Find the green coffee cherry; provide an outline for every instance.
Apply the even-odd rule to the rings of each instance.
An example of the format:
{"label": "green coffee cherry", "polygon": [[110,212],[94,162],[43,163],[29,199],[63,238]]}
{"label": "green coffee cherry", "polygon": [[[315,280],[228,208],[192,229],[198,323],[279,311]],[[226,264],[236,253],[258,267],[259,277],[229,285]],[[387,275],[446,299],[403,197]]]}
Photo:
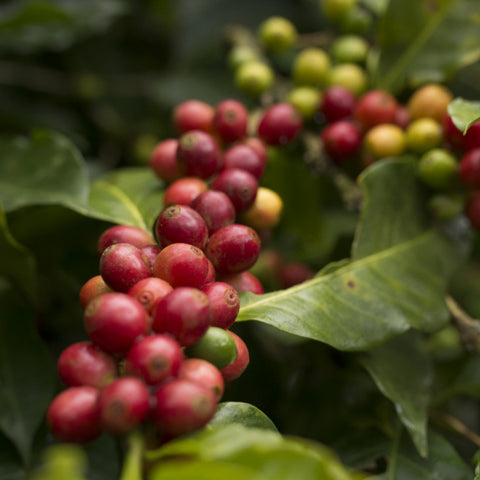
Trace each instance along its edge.
{"label": "green coffee cherry", "polygon": [[356,6],[349,11],[340,21],[340,30],[344,33],[363,35],[365,34],[372,28],[373,20],[372,14],[368,11],[360,7]]}
{"label": "green coffee cherry", "polygon": [[359,96],[368,88],[368,77],[366,71],[358,65],[351,63],[344,63],[335,66],[330,69],[328,81],[329,85],[332,86],[336,85],[344,87],[352,92],[355,96]]}
{"label": "green coffee cherry", "polygon": [[235,73],[235,83],[238,88],[249,95],[257,96],[273,87],[274,77],[273,71],[267,64],[257,61],[252,62],[248,62],[240,66]]}
{"label": "green coffee cherry", "polygon": [[296,87],[289,92],[286,101],[296,107],[304,119],[311,119],[315,114],[318,111],[321,100],[321,92],[317,89],[313,87],[304,86],[302,87]]}
{"label": "green coffee cherry", "polygon": [[418,166],[418,173],[421,180],[431,188],[441,190],[449,187],[457,175],[457,163],[455,157],[445,149],[435,148],[424,153],[420,159]]}
{"label": "green coffee cherry", "polygon": [[354,35],[344,35],[337,39],[332,46],[330,53],[332,58],[339,63],[361,63],[365,62],[369,48],[368,42],[362,37]]}
{"label": "green coffee cherry", "polygon": [[421,118],[412,122],[411,122],[406,131],[406,145],[408,150],[417,153],[423,153],[441,145],[443,137],[442,125],[430,118]]}
{"label": "green coffee cherry", "polygon": [[331,63],[328,54],[322,49],[313,47],[302,50],[294,59],[292,76],[296,84],[303,85],[312,86],[316,87],[325,83],[327,79]]}
{"label": "green coffee cherry", "polygon": [[429,201],[429,207],[433,212],[434,216],[440,220],[449,220],[453,218],[462,212],[464,208],[464,198],[460,195],[456,195],[436,194],[431,197]]}
{"label": "green coffee cherry", "polygon": [[292,22],[283,17],[276,16],[267,18],[260,26],[258,35],[259,35],[260,42],[267,52],[278,53],[284,52],[291,48],[297,37],[297,32],[295,27]]}
{"label": "green coffee cherry", "polygon": [[249,46],[245,45],[239,45],[232,48],[229,53],[227,58],[227,62],[230,68],[234,70],[238,68],[242,65],[249,62],[258,61],[259,59],[257,52]]}
{"label": "green coffee cherry", "polygon": [[327,18],[328,19],[333,22],[338,22],[344,18],[356,5],[358,0],[321,0],[320,3],[321,8]]}

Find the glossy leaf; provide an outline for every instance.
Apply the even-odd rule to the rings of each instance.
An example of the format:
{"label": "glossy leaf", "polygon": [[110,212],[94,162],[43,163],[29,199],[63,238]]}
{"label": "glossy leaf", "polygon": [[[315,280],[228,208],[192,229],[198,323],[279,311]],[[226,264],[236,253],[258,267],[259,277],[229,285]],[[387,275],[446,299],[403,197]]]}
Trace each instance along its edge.
{"label": "glossy leaf", "polygon": [[[444,298],[448,278],[462,257],[449,240],[437,231],[422,229],[425,206],[420,201],[421,195],[416,194],[415,168],[409,161],[382,161],[367,172],[362,181],[367,200],[355,242],[354,258],[326,266],[313,279],[285,290],[281,290],[260,296],[243,292],[241,307],[237,321],[256,320],[267,323],[283,331],[321,341],[341,350],[363,350],[372,348],[412,328],[428,331],[439,329],[448,319]],[[411,227],[400,228],[407,217]],[[390,189],[395,181],[404,188]]]}
{"label": "glossy leaf", "polygon": [[239,424],[253,428],[258,428],[275,431],[277,430],[273,422],[260,410],[256,407],[250,404],[242,402],[224,402],[219,404],[216,412],[214,418],[210,421],[209,426],[216,428],[231,424]]}
{"label": "glossy leaf", "polygon": [[409,432],[417,449],[422,456],[426,456],[428,451],[427,438],[427,409],[429,401],[429,393],[433,378],[433,373],[430,359],[425,350],[424,346],[418,337],[406,334],[370,352],[361,358],[362,363],[372,377],[381,392],[394,403],[400,419]]}
{"label": "glossy leaf", "polygon": [[476,62],[480,57],[480,48],[478,44],[478,24],[476,19],[480,12],[480,5],[477,0],[390,0],[387,10],[380,20],[378,32],[379,60],[374,75],[374,86],[397,92],[408,84],[414,85],[428,81],[442,82],[452,77],[459,68]]}
{"label": "glossy leaf", "polygon": [[474,102],[465,100],[462,98],[455,98],[448,106],[448,112],[457,128],[466,133],[470,126],[477,121],[480,120],[480,102]]}
{"label": "glossy leaf", "polygon": [[33,323],[32,315],[15,297],[9,289],[1,288],[0,293],[2,312],[0,319],[0,429],[16,446],[26,465],[30,461],[33,438],[44,416],[49,403],[52,398],[54,385],[54,366],[47,350],[40,338]]}

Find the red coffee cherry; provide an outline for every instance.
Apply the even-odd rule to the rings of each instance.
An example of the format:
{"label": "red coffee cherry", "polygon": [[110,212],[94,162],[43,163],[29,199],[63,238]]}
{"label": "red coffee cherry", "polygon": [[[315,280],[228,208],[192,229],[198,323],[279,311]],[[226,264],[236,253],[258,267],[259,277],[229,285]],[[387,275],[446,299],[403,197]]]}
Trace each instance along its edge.
{"label": "red coffee cherry", "polygon": [[469,151],[462,157],[459,166],[459,174],[463,184],[465,187],[470,188],[480,189],[480,147]]}
{"label": "red coffee cherry", "polygon": [[233,332],[229,330],[226,331],[233,337],[237,350],[237,358],[232,364],[228,365],[220,370],[220,371],[226,383],[227,382],[237,379],[244,372],[247,367],[249,363],[249,354],[247,346],[241,338]]}
{"label": "red coffee cherry", "polygon": [[217,402],[214,395],[210,389],[191,381],[180,379],[176,379],[158,389],[155,394],[156,401],[152,413],[152,419],[155,425],[164,433],[175,437],[184,434],[192,432],[206,425],[214,415],[217,407]]}
{"label": "red coffee cherry", "polygon": [[174,243],[187,243],[195,246],[201,249],[205,248],[208,238],[208,231],[207,226],[203,218],[197,211],[190,207],[185,205],[171,205],[163,210],[158,217],[155,224],[155,234],[161,248]]}
{"label": "red coffee cherry", "polygon": [[185,287],[178,287],[168,294],[156,304],[153,314],[153,322],[152,327],[155,332],[172,335],[182,346],[188,346],[197,342],[205,333],[210,323],[210,308],[207,295],[195,288]]}
{"label": "red coffee cherry", "polygon": [[234,224],[222,228],[213,234],[210,239],[206,249],[206,254],[214,266],[216,271],[223,274],[236,273],[246,270],[253,266],[257,259],[260,251],[261,243],[257,233],[251,228],[247,226],[239,224]]}
{"label": "red coffee cherry", "polygon": [[173,116],[173,122],[178,132],[183,133],[193,130],[201,130],[208,132],[212,130],[213,117],[215,112],[213,107],[204,102],[197,100],[188,100],[181,103],[174,109]]}
{"label": "red coffee cherry", "polygon": [[249,137],[242,140],[241,144],[248,146],[254,150],[260,158],[261,162],[266,164],[267,160],[267,149],[265,143],[258,137]]}
{"label": "red coffee cherry", "polygon": [[234,323],[240,308],[240,299],[236,290],[228,284],[224,282],[213,282],[205,285],[200,289],[207,295],[210,304],[211,312],[211,326],[219,327],[225,329],[229,328]]}
{"label": "red coffee cherry", "polygon": [[102,275],[96,275],[87,281],[82,287],[79,294],[79,298],[82,308],[85,308],[88,303],[94,298],[105,293],[108,293],[113,291],[105,282],[101,276]]}
{"label": "red coffee cherry", "polygon": [[322,101],[320,110],[328,123],[332,123],[352,116],[356,105],[356,98],[350,90],[342,86],[332,86],[323,91]]}
{"label": "red coffee cherry", "polygon": [[139,248],[143,247],[143,246],[155,243],[154,239],[150,233],[136,227],[125,225],[119,225],[112,227],[103,232],[99,238],[97,249],[100,256],[106,248],[114,244],[123,243],[127,243]]}
{"label": "red coffee cherry", "polygon": [[257,133],[269,145],[285,145],[293,141],[301,131],[303,124],[302,118],[297,109],[288,103],[278,103],[265,110],[259,123]]}
{"label": "red coffee cherry", "polygon": [[166,281],[156,277],[149,277],[138,282],[132,287],[130,289],[127,293],[138,301],[144,308],[147,312],[151,313],[153,306],[157,302],[167,294],[174,288]]}
{"label": "red coffee cherry", "polygon": [[393,123],[401,128],[401,129],[406,130],[410,123],[410,114],[407,108],[401,105],[398,105],[395,115],[395,118]]}
{"label": "red coffee cherry", "polygon": [[340,164],[350,159],[356,155],[360,148],[362,143],[362,134],[355,124],[347,120],[343,120],[333,123],[324,128],[321,135],[321,139],[326,152],[334,162]]}
{"label": "red coffee cherry", "polygon": [[217,401],[219,401],[223,395],[224,391],[224,380],[220,370],[211,363],[205,360],[198,358],[185,359],[180,368],[178,378],[181,379],[196,383],[212,391]]}
{"label": "red coffee cherry", "polygon": [[362,96],[361,96],[356,105],[354,114],[355,118],[364,130],[367,130],[376,125],[387,123],[395,123],[395,117],[397,112],[398,104],[394,96],[388,92],[383,90],[371,90]]}
{"label": "red coffee cherry", "polygon": [[187,286],[199,288],[206,283],[207,276],[209,269],[207,258],[202,250],[189,244],[183,243],[176,243],[167,246],[158,255],[153,268],[153,272],[154,276],[162,279],[169,283],[172,287]]}
{"label": "red coffee cherry", "polygon": [[178,376],[179,369],[184,357],[183,352],[178,342],[167,335],[155,334],[143,338],[136,342],[128,352],[125,363],[125,371],[127,375],[139,377],[148,385],[156,385],[170,378]]}
{"label": "red coffee cherry", "polygon": [[282,288],[288,288],[303,282],[312,278],[315,274],[307,265],[301,262],[293,261],[292,262],[288,262],[280,267],[279,275]]}
{"label": "red coffee cherry", "polygon": [[215,269],[213,265],[210,260],[209,261],[207,257],[208,265],[208,272],[204,284],[207,284],[215,281],[216,274]]}
{"label": "red coffee cherry", "polygon": [[102,349],[107,352],[113,354],[126,354],[137,338],[148,333],[149,324],[147,313],[140,303],[132,297],[123,293],[107,293],[92,300],[87,306],[84,313],[84,323],[86,331],[92,341]]}
{"label": "red coffee cherry", "polygon": [[157,144],[150,158],[150,166],[158,178],[168,183],[175,181],[181,177],[181,173],[178,167],[176,156],[178,145],[178,139],[167,139]]}
{"label": "red coffee cherry", "polygon": [[220,170],[223,164],[223,158],[219,147],[216,141],[211,135],[199,130],[194,130],[184,134],[180,137],[177,152],[177,162],[180,170],[184,176],[198,177],[202,179],[208,179]]}
{"label": "red coffee cherry", "polygon": [[266,164],[266,158],[261,158],[253,148],[243,144],[236,144],[227,149],[224,153],[224,169],[240,168],[252,174],[255,178],[260,179],[263,174]]}
{"label": "red coffee cherry", "polygon": [[258,181],[252,174],[244,170],[236,168],[232,168],[223,171],[216,177],[211,186],[212,190],[216,190],[224,192],[229,198],[235,208],[236,214],[246,210],[254,203],[258,188]]}
{"label": "red coffee cherry", "polygon": [[146,385],[139,379],[132,377],[123,377],[117,379],[101,391],[99,399],[99,407],[101,424],[104,430],[114,434],[124,434],[130,432],[144,421],[149,414],[150,406],[150,394]]}
{"label": "red coffee cherry", "polygon": [[161,250],[159,246],[155,244],[151,244],[153,245],[147,245],[143,247],[140,249],[148,259],[152,272],[153,270],[153,265],[157,256],[160,251]]}
{"label": "red coffee cherry", "polygon": [[443,134],[445,139],[451,147],[455,150],[464,150],[463,146],[464,140],[464,136],[462,131],[457,128],[452,119],[449,115],[445,115],[442,122]]}
{"label": "red coffee cherry", "polygon": [[193,200],[200,194],[208,189],[208,185],[201,179],[193,177],[185,177],[177,180],[171,184],[169,186],[165,191],[163,202],[164,206],[166,207],[173,204],[190,205]]}
{"label": "red coffee cherry", "polygon": [[216,106],[213,122],[213,128],[223,142],[230,143],[241,139],[246,136],[248,120],[248,112],[244,105],[236,100],[229,99],[223,101]]}
{"label": "red coffee cherry", "polygon": [[139,248],[127,243],[120,243],[109,246],[102,254],[99,267],[101,275],[107,285],[115,291],[126,292],[136,283],[142,279],[150,277],[152,271],[148,259]]}
{"label": "red coffee cherry", "polygon": [[57,363],[57,368],[60,378],[65,385],[70,386],[80,386],[84,385],[101,388],[110,383],[117,375],[117,368],[116,363],[112,357],[88,341],[73,343],[63,351],[59,357]]}
{"label": "red coffee cherry", "polygon": [[96,388],[88,386],[80,386],[67,389],[57,395],[49,406],[47,413],[47,421],[52,432],[56,438],[63,442],[82,443],[86,443],[95,439],[101,434],[100,418],[98,401],[99,397],[99,392]]}
{"label": "red coffee cherry", "polygon": [[463,150],[467,151],[480,148],[480,120],[471,125],[468,129],[464,136],[463,140],[462,145]]}
{"label": "red coffee cherry", "polygon": [[221,280],[234,288],[238,292],[244,291],[253,293],[259,295],[264,294],[264,289],[260,281],[254,275],[247,271],[244,271],[239,273],[226,275],[222,275]]}
{"label": "red coffee cherry", "polygon": [[204,220],[207,226],[209,235],[211,234],[220,228],[234,223],[235,219],[235,208],[227,195],[221,191],[207,190],[194,199],[190,206],[199,213]]}
{"label": "red coffee cherry", "polygon": [[470,222],[472,227],[476,230],[480,230],[480,192],[476,191],[469,198],[465,206],[465,214]]}

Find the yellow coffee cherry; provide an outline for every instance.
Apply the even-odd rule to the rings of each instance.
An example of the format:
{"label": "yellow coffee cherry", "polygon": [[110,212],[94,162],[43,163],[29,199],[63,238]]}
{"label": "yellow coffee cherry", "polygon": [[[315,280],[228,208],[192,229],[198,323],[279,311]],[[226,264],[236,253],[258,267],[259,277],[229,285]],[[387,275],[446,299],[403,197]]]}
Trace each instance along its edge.
{"label": "yellow coffee cherry", "polygon": [[280,196],[271,189],[261,186],[258,189],[254,204],[245,212],[243,214],[242,218],[245,223],[258,230],[272,228],[279,222],[283,208],[283,202]]}
{"label": "yellow coffee cherry", "polygon": [[405,152],[405,133],[401,128],[393,124],[381,124],[372,128],[365,134],[364,143],[365,152],[369,155],[376,159],[378,159],[400,155]]}
{"label": "yellow coffee cherry", "polygon": [[453,96],[449,89],[442,85],[434,83],[428,84],[416,90],[410,98],[407,104],[407,108],[410,114],[411,120],[413,120],[424,117],[432,118],[438,122],[441,123],[447,112],[447,105],[453,100]]}

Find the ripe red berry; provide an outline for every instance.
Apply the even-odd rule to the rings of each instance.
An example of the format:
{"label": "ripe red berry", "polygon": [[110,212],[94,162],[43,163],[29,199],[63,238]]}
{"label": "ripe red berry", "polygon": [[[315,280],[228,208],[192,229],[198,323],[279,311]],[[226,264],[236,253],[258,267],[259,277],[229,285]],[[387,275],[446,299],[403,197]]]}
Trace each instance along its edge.
{"label": "ripe red berry", "polygon": [[99,255],[101,255],[106,248],[114,244],[123,243],[127,243],[140,248],[146,245],[155,243],[151,234],[137,227],[125,225],[118,225],[113,227],[112,227],[103,232],[99,238],[97,248]]}
{"label": "ripe red berry", "polygon": [[192,202],[191,207],[200,214],[207,226],[209,235],[222,227],[234,223],[235,219],[235,209],[232,203],[226,194],[220,191],[208,190],[202,193]]}
{"label": "ripe red berry", "polygon": [[398,105],[395,115],[395,118],[393,123],[401,128],[401,129],[406,130],[410,123],[410,114],[407,108],[401,105]]}
{"label": "ripe red berry", "polygon": [[218,402],[224,394],[224,380],[220,370],[211,363],[206,360],[198,358],[189,358],[183,362],[180,368],[178,378],[186,380],[200,385],[211,390]]}
{"label": "ripe red berry", "polygon": [[217,272],[224,274],[231,273],[237,273],[249,269],[257,260],[260,250],[261,242],[256,232],[251,228],[247,226],[239,224],[234,224],[222,228],[213,234],[210,239],[206,249],[206,254],[214,266]]}
{"label": "ripe red berry", "polygon": [[161,249],[160,248],[157,244],[153,244],[151,245],[147,245],[143,247],[141,247],[141,250],[147,258],[149,262],[152,271],[153,269],[153,265],[157,256]]}
{"label": "ripe red berry", "polygon": [[464,136],[462,144],[462,148],[466,151],[480,148],[480,120],[471,125],[468,129]]}
{"label": "ripe red berry", "polygon": [[480,147],[469,151],[462,157],[459,166],[459,174],[461,179],[464,186],[468,188],[480,189]]}
{"label": "ripe red berry", "polygon": [[159,388],[155,394],[156,401],[152,413],[152,419],[155,425],[163,432],[173,436],[177,436],[195,431],[208,423],[214,415],[217,407],[217,402],[214,395],[210,389],[193,382],[181,379],[177,379]]}
{"label": "ripe red berry", "polygon": [[295,139],[302,129],[303,123],[301,115],[295,107],[288,103],[278,103],[266,109],[260,120],[257,131],[259,136],[269,145],[284,145],[289,143]]}
{"label": "ripe red berry", "polygon": [[64,442],[85,443],[93,440],[101,434],[100,418],[98,402],[99,396],[99,392],[96,388],[88,386],[80,386],[67,389],[60,393],[54,398],[47,411],[47,421],[54,436]]}
{"label": "ripe red berry", "polygon": [[233,324],[240,309],[240,299],[236,290],[228,284],[224,282],[214,282],[204,285],[201,289],[207,296],[210,304],[211,312],[211,325],[225,329],[229,328]]}
{"label": "ripe red berry", "polygon": [[177,152],[177,161],[179,168],[183,175],[187,176],[198,177],[202,179],[208,179],[220,170],[223,164],[223,158],[219,147],[216,141],[211,135],[199,130],[194,130],[184,134],[180,137]]}
{"label": "ripe red berry", "polygon": [[254,149],[244,144],[236,144],[227,149],[224,153],[224,169],[239,168],[251,173],[255,178],[260,179],[263,174],[266,164],[266,157],[260,157]]}
{"label": "ripe red berry", "polygon": [[211,186],[212,189],[224,192],[229,198],[235,208],[236,214],[246,210],[254,203],[258,188],[258,181],[252,174],[244,170],[237,168],[233,168],[223,171],[216,177]]}
{"label": "ripe red berry", "polygon": [[465,214],[472,226],[476,230],[480,230],[480,192],[476,191],[469,198],[465,206]]}
{"label": "ripe red berry", "polygon": [[117,379],[101,391],[99,399],[99,407],[101,424],[104,430],[114,434],[124,434],[130,432],[144,421],[149,414],[150,406],[150,394],[146,385],[139,379],[132,377],[123,377]]}
{"label": "ripe red berry", "polygon": [[175,181],[181,177],[181,173],[178,167],[176,156],[178,145],[178,139],[167,139],[157,144],[153,151],[150,160],[150,166],[158,178],[168,183]]}
{"label": "ripe red berry", "polygon": [[233,331],[227,330],[234,340],[236,346],[237,352],[237,357],[235,361],[220,370],[225,381],[228,382],[236,379],[244,372],[247,367],[249,363],[249,352],[247,347],[244,341],[237,335]]}
{"label": "ripe red berry", "polygon": [[443,129],[443,134],[445,139],[451,147],[455,150],[464,150],[463,144],[464,142],[464,136],[462,131],[457,128],[453,121],[451,117],[448,114],[443,117],[442,125]]}
{"label": "ripe red berry", "polygon": [[90,279],[82,286],[79,294],[79,298],[82,308],[85,308],[88,303],[94,298],[102,294],[114,291],[106,284],[101,275],[96,275]]}
{"label": "ripe red berry", "polygon": [[395,117],[397,112],[398,104],[394,96],[388,92],[383,90],[370,90],[359,99],[356,105],[354,114],[355,118],[364,130],[367,130],[376,125],[387,123],[395,123]]}
{"label": "ripe red berry", "polygon": [[178,376],[179,369],[183,359],[183,352],[178,342],[167,335],[155,334],[143,338],[134,344],[127,354],[125,364],[125,370],[126,374],[142,378],[145,383],[149,385],[156,385],[170,378]]}
{"label": "ripe red berry", "polygon": [[101,388],[110,383],[117,376],[117,368],[116,363],[112,357],[88,341],[73,343],[63,351],[59,357],[57,363],[57,368],[60,378],[65,385],[70,386],[80,386],[84,385]]}
{"label": "ripe red berry", "polygon": [[164,248],[158,255],[153,268],[153,276],[163,279],[175,288],[181,286],[187,286],[199,288],[205,284],[209,268],[207,258],[201,249],[185,243],[174,243]]}
{"label": "ripe red berry", "polygon": [[246,136],[248,119],[248,112],[244,105],[236,100],[229,99],[223,101],[216,106],[213,122],[213,128],[223,142],[228,143],[239,140]]}
{"label": "ripe red berry", "polygon": [[132,297],[123,293],[107,293],[92,300],[87,306],[84,313],[84,323],[86,331],[93,342],[106,352],[113,354],[125,354],[131,347],[137,338],[148,333],[148,317],[147,313],[140,303]]}
{"label": "ripe red berry", "polygon": [[282,288],[288,288],[303,282],[312,278],[315,273],[305,264],[301,262],[295,261],[291,261],[293,262],[288,262],[280,267],[279,275]]}
{"label": "ripe red berry", "polygon": [[107,285],[115,291],[123,292],[127,292],[134,284],[143,279],[151,276],[151,267],[148,259],[139,248],[127,243],[119,243],[110,246],[102,253],[99,267],[101,275]]}
{"label": "ripe red berry", "polygon": [[185,177],[177,180],[171,184],[169,186],[165,191],[163,202],[165,207],[175,204],[188,205],[200,194],[208,189],[208,185],[201,179],[193,177]]}
{"label": "ripe red berry", "polygon": [[166,281],[156,277],[149,277],[138,282],[133,286],[130,289],[127,293],[138,301],[144,308],[147,312],[151,313],[154,304],[162,298],[168,293],[173,290],[173,287]]}
{"label": "ripe red berry", "polygon": [[354,111],[356,103],[356,98],[351,91],[340,85],[327,88],[323,93],[321,107],[320,109],[325,118],[326,122],[331,123],[351,117]]}
{"label": "ripe red berry", "polygon": [[360,149],[362,142],[362,134],[356,125],[350,121],[346,120],[342,120],[333,123],[324,128],[321,135],[325,151],[335,163],[341,163],[353,157]]}
{"label": "ripe red berry", "polygon": [[207,295],[195,288],[185,287],[178,287],[168,294],[156,304],[153,314],[153,322],[152,327],[155,332],[172,335],[182,346],[188,346],[197,342],[206,332],[210,323],[210,308]]}
{"label": "ripe red berry", "polygon": [[265,143],[258,137],[249,137],[244,139],[241,143],[248,146],[254,150],[260,158],[261,161],[266,164],[267,160],[267,149]]}
{"label": "ripe red berry", "polygon": [[171,205],[163,210],[158,217],[155,224],[155,234],[161,248],[174,243],[187,243],[195,246],[201,249],[205,248],[208,238],[208,231],[207,226],[203,218],[197,211],[190,207],[185,205]]}
{"label": "ripe red berry", "polygon": [[234,288],[238,292],[244,291],[253,293],[259,295],[263,294],[264,290],[262,285],[260,281],[254,275],[247,271],[242,272],[233,274],[226,275],[222,275],[221,280]]}
{"label": "ripe red berry", "polygon": [[198,100],[188,100],[181,103],[174,109],[173,116],[173,121],[177,131],[180,133],[184,133],[193,130],[202,130],[207,132],[211,131],[214,112],[214,108],[206,103]]}

